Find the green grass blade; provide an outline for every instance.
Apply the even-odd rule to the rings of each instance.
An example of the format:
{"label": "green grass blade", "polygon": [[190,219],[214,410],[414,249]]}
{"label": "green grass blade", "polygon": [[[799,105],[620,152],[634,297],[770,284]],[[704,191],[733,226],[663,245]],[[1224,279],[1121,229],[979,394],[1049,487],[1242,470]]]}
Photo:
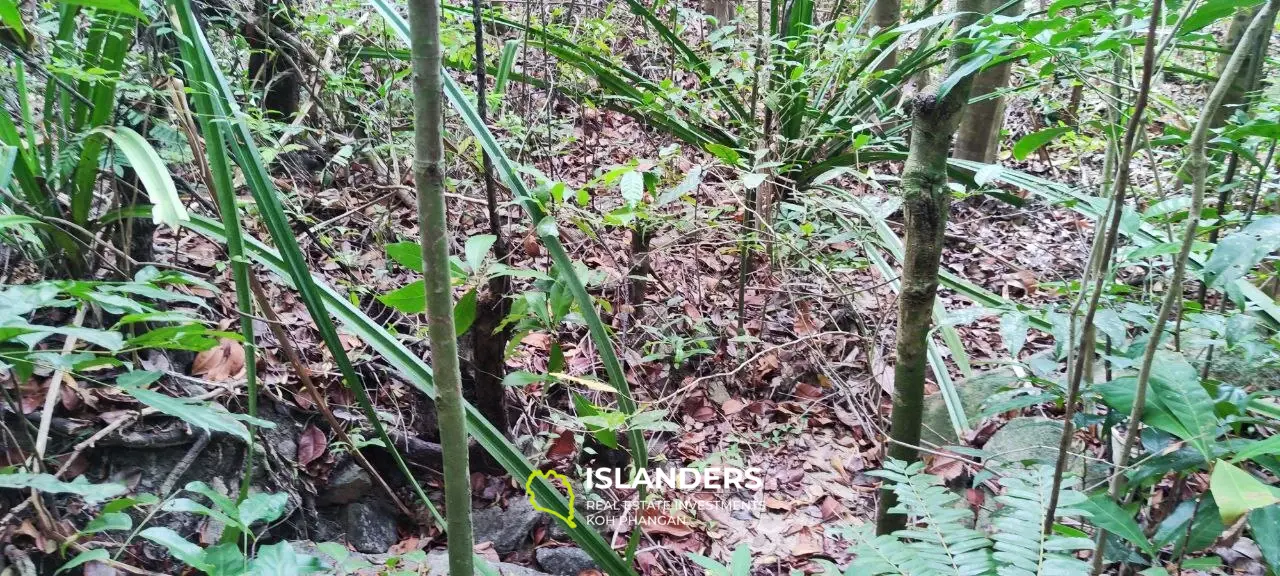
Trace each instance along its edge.
{"label": "green grass blade", "polygon": [[179,24],[185,35],[183,42],[188,44],[189,57],[184,59],[188,74],[196,84],[192,86],[209,107],[199,112],[210,115],[213,130],[221,132],[232,150],[259,211],[287,266],[283,276],[290,278],[307,308],[323,340],[337,363],[345,385],[352,391],[370,424],[395,460],[406,481],[414,488],[417,496],[443,526],[442,518],[392,443],[366,391],[342,345],[335,327],[286,217],[276,188],[255,145],[253,136],[226,80],[216,65],[217,61],[196,19],[189,0],[174,0],[173,4],[181,20]]}
{"label": "green grass blade", "polygon": [[[86,67],[98,68],[104,77],[100,81],[93,82],[90,89],[80,91],[91,94],[92,108],[87,117],[87,123],[75,128],[89,130],[106,125],[113,120],[117,82],[137,24],[136,18],[111,11],[100,10],[94,12],[92,29],[99,30],[102,37],[100,43],[90,42],[99,52],[88,51],[91,62],[86,62]],[[85,139],[79,163],[75,172],[74,190],[71,196],[71,221],[82,227],[87,223],[95,186],[99,173],[100,159],[105,137],[90,133]]]}
{"label": "green grass blade", "polygon": [[[436,397],[431,368],[416,354],[407,348],[395,337],[366,315],[343,294],[332,289],[320,278],[311,276],[311,281],[318,291],[327,312],[374,350],[404,378],[432,398]],[[468,432],[514,479],[526,479],[536,470],[512,444],[469,402],[465,404]],[[566,529],[574,541],[587,551],[605,573],[612,575],[634,575],[635,571],[619,557],[602,537],[588,524],[579,521],[576,527]],[[265,269],[291,283],[288,265],[280,255],[266,245],[250,236],[245,236],[246,256]],[[538,503],[566,517],[569,512],[568,503],[560,492],[543,478],[539,477],[531,485]],[[219,222],[193,214],[187,225],[193,230],[217,242],[226,242],[225,231]],[[129,217],[151,217],[148,208],[135,208],[104,217],[104,222]]]}
{"label": "green grass blade", "polygon": [[495,76],[495,86],[493,92],[499,99],[499,103],[504,100],[506,86],[510,78],[511,73],[514,67],[515,60],[520,44],[520,40],[512,39],[506,41],[502,50],[496,75]]}

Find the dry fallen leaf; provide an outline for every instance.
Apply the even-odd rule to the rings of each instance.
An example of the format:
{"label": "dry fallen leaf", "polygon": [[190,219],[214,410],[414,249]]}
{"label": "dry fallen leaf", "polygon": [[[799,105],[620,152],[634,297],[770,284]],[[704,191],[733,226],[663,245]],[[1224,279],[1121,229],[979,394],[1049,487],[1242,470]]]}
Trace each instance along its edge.
{"label": "dry fallen leaf", "polygon": [[573,433],[566,430],[559,431],[559,436],[551,442],[547,452],[547,457],[552,460],[561,460],[569,458],[577,454],[577,447]]}
{"label": "dry fallen leaf", "polygon": [[221,339],[218,346],[201,352],[196,356],[191,369],[192,376],[202,376],[212,381],[223,381],[244,377],[245,365],[244,347],[231,339]]}
{"label": "dry fallen leaf", "polygon": [[299,434],[297,456],[299,465],[304,467],[324,454],[327,447],[327,436],[313,424],[310,424]]}
{"label": "dry fallen leaf", "polygon": [[805,527],[798,531],[794,536],[794,543],[791,548],[792,555],[799,557],[823,553],[822,536],[816,529],[809,527]]}

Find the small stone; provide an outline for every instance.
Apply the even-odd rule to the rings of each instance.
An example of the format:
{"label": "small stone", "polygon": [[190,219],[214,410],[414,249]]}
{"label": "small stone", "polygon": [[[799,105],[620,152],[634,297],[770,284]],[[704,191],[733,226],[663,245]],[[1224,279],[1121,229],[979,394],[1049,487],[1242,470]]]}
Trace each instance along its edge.
{"label": "small stone", "polygon": [[[495,570],[501,576],[547,576],[546,574],[530,568],[508,563],[488,561],[489,566]],[[447,553],[443,552],[433,552],[427,556],[426,562],[427,568],[426,575],[431,576],[450,576]],[[482,572],[476,570],[477,574]]]}
{"label": "small stone", "polygon": [[574,547],[549,548],[545,547],[535,550],[535,558],[540,568],[553,576],[577,576],[586,570],[598,570],[596,563],[584,550]]}
{"label": "small stone", "polygon": [[360,501],[348,504],[344,512],[347,542],[356,550],[365,553],[384,553],[399,540],[394,515],[379,504]]}
{"label": "small stone", "polygon": [[546,519],[546,515],[533,509],[526,499],[512,499],[506,509],[495,507],[478,510],[473,515],[474,537],[475,543],[492,542],[496,551],[502,555],[518,549],[529,541],[531,531]]}
{"label": "small stone", "polygon": [[317,504],[324,505],[334,505],[347,504],[360,499],[372,491],[373,485],[371,478],[365,470],[352,461],[339,468],[331,477],[327,486],[317,497]]}

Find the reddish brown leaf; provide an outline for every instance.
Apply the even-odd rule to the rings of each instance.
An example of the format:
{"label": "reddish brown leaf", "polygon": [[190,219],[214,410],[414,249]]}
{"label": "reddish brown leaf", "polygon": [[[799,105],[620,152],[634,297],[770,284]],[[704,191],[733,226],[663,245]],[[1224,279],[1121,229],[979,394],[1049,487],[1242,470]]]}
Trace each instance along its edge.
{"label": "reddish brown leaf", "polygon": [[577,454],[577,448],[574,436],[572,432],[565,430],[559,432],[558,437],[553,440],[548,448],[547,457],[552,460],[561,460],[569,458]]}
{"label": "reddish brown leaf", "polygon": [[297,456],[299,465],[305,467],[313,461],[322,456],[327,448],[327,436],[313,424],[310,424],[299,434]]}

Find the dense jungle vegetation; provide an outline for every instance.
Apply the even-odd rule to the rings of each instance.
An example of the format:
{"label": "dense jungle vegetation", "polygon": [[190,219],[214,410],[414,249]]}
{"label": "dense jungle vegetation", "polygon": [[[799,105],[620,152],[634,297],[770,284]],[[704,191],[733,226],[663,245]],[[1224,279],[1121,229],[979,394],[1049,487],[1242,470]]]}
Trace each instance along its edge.
{"label": "dense jungle vegetation", "polygon": [[478,0],[0,0],[0,576],[157,574],[870,575],[1280,574],[1280,113],[1278,0]]}

